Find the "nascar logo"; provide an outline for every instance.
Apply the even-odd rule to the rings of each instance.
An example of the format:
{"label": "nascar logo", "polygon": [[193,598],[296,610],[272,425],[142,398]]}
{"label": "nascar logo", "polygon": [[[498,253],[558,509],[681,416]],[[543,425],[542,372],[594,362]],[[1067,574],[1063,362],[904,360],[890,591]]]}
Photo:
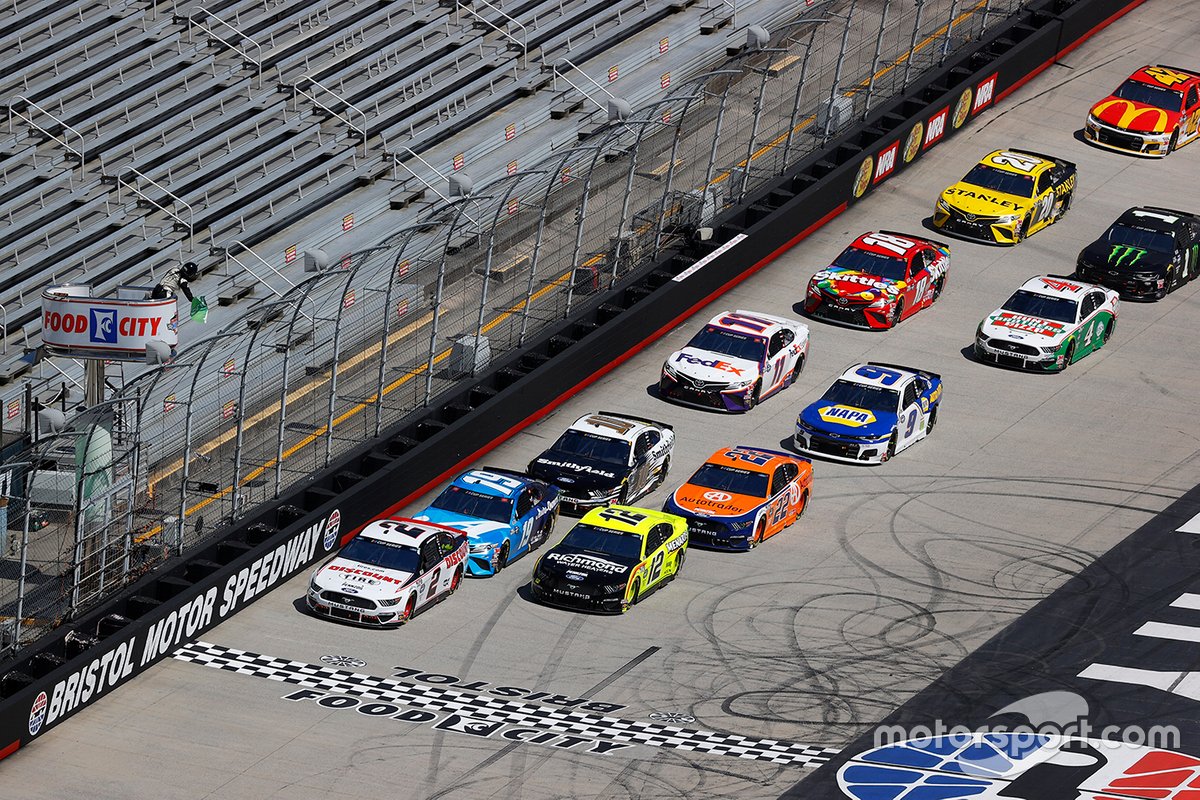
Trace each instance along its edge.
{"label": "nascar logo", "polygon": [[849,406],[835,405],[818,408],[818,413],[821,419],[828,422],[855,427],[868,425],[876,421],[876,417],[871,411]]}

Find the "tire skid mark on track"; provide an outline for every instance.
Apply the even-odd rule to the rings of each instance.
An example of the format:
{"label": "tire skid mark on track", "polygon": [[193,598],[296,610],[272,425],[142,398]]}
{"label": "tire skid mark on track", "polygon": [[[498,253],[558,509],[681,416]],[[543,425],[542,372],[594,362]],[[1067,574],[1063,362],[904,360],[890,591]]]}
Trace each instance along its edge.
{"label": "tire skid mark on track", "polygon": [[424,710],[435,709],[493,723],[518,725],[570,736],[581,736],[628,745],[632,744],[801,766],[817,766],[836,755],[837,749],[814,745],[636,721],[474,694],[441,686],[423,686],[375,676],[322,667],[197,641],[176,650],[173,659],[317,690],[331,694],[391,701]]}

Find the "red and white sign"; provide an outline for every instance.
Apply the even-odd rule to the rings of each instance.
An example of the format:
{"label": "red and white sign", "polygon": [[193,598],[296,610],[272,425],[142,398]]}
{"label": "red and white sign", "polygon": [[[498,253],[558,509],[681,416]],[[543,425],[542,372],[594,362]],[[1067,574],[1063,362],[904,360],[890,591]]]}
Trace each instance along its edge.
{"label": "red and white sign", "polygon": [[614,65],[609,68],[608,73],[608,82],[613,82],[617,80],[619,76],[619,70],[618,65]]}
{"label": "red and white sign", "polygon": [[978,112],[990,105],[994,98],[995,89],[998,73],[993,73],[990,77],[981,82],[978,86],[976,90],[974,103],[972,109],[973,114]]}
{"label": "red and white sign", "polygon": [[397,276],[402,277],[408,274],[411,262],[407,259],[397,264]]}
{"label": "red and white sign", "polygon": [[343,308],[348,308],[356,304],[356,300],[355,289],[348,289],[344,295],[342,304]]}
{"label": "red and white sign", "polygon": [[89,286],[59,286],[46,289],[42,295],[42,339],[50,354],[79,358],[91,358],[117,360],[140,360],[145,357],[146,343],[150,341],[162,342],[173,349],[178,343],[177,332],[171,324],[177,313],[177,300],[173,297],[162,299],[132,299],[92,297]]}
{"label": "red and white sign", "polygon": [[663,37],[659,43],[659,54],[664,54],[668,52],[669,48],[669,37]]}
{"label": "red and white sign", "polygon": [[874,182],[878,183],[894,171],[899,149],[899,141],[897,141],[880,152],[877,158]]}
{"label": "red and white sign", "polygon": [[518,163],[515,159],[507,164],[506,171],[509,176],[516,174],[518,167]]}
{"label": "red and white sign", "polygon": [[671,83],[671,79],[670,72],[666,72],[661,75],[660,80],[660,88],[665,89],[669,87]]}
{"label": "red and white sign", "polygon": [[509,123],[505,128],[505,138],[506,142],[511,141],[515,138],[517,132],[517,128],[515,123]]}
{"label": "red and white sign", "polygon": [[949,105],[929,118],[926,128],[926,132],[923,145],[923,149],[929,147],[944,137],[946,131],[946,127],[949,111]]}
{"label": "red and white sign", "polygon": [[228,419],[236,414],[237,403],[233,400],[229,400],[223,405],[221,415],[222,413],[222,419]]}
{"label": "red and white sign", "polygon": [[355,214],[351,213],[344,216],[342,222],[342,229],[344,232],[352,229],[354,225],[354,215]]}
{"label": "red and white sign", "polygon": [[409,307],[409,303],[407,299],[398,302],[397,309],[398,316],[403,317],[408,313]]}
{"label": "red and white sign", "polygon": [[9,401],[8,400],[6,411],[6,419],[12,419],[19,415],[21,406],[21,402],[20,399],[14,399]]}
{"label": "red and white sign", "polygon": [[457,171],[461,169],[465,166],[465,153],[459,153],[454,155],[452,165],[454,170]]}
{"label": "red and white sign", "polygon": [[230,357],[224,364],[220,373],[222,377],[230,377],[236,374],[236,363],[234,359]]}
{"label": "red and white sign", "polygon": [[507,205],[507,211],[508,215],[516,214],[519,209],[519,198],[509,198]]}
{"label": "red and white sign", "polygon": [[173,393],[166,396],[163,401],[163,413],[168,414],[174,410],[177,406],[176,399],[176,395]]}
{"label": "red and white sign", "polygon": [[289,264],[296,260],[298,253],[298,245],[294,244],[285,248],[285,264]]}

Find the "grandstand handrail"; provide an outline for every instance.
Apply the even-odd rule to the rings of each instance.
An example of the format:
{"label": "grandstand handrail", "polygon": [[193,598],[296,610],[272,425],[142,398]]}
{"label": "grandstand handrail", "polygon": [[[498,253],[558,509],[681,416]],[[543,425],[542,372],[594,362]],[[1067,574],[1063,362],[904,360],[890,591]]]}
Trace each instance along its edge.
{"label": "grandstand handrail", "polygon": [[[118,192],[117,203],[123,202],[121,191],[122,186],[128,185],[133,192],[144,200],[175,220],[179,224],[187,228],[189,243],[194,235],[194,211],[191,205],[165,187],[131,166],[126,166],[123,171],[117,174],[116,181]],[[185,220],[165,205],[161,204],[138,188],[136,184],[126,182],[125,178],[130,172],[149,183],[168,197],[171,201],[186,208],[189,219]]]}
{"label": "grandstand handrail", "polygon": [[528,30],[526,26],[487,0],[474,0],[479,3],[494,11],[510,23],[517,25],[521,29],[524,41],[518,40],[507,31],[481,15],[467,4],[463,3],[457,4],[456,9],[465,10],[482,22],[520,46],[522,55],[521,59],[523,68],[528,68]]}
{"label": "grandstand handrail", "polygon": [[[298,94],[302,95],[333,116],[341,120],[362,138],[364,158],[366,156],[368,143],[367,122],[367,116],[363,111],[309,75],[303,75],[298,78],[293,87]],[[343,115],[323,103],[314,95],[306,91],[301,85],[305,80],[335,98],[349,110],[358,114],[362,121],[361,127],[355,125],[351,120],[350,115]]]}
{"label": "grandstand handrail", "polygon": [[[400,160],[399,154],[391,153],[394,166],[402,166],[419,181],[436,194],[442,200],[449,205],[453,202],[433,185],[406,164]],[[440,171],[412,149],[404,145],[400,146],[443,180],[449,181],[449,177]],[[479,224],[466,213],[462,212],[477,228]]]}
{"label": "grandstand handrail", "polygon": [[[73,153],[79,158],[81,174],[86,174],[85,140],[80,132],[55,115],[23,95],[17,95],[9,105],[10,121],[11,125],[11,115],[15,115],[50,138],[60,143],[64,148]],[[17,108],[17,101],[23,101],[26,105],[39,111],[47,116],[63,128],[64,134],[61,138],[48,129],[39,125],[33,120],[32,115],[24,116]],[[78,150],[72,146],[65,135],[68,131],[76,136],[80,142]]]}
{"label": "grandstand handrail", "polygon": [[[261,86],[263,68],[262,47],[257,41],[234,26],[207,10],[201,8],[196,10],[187,17],[189,28],[193,23],[207,34],[255,65],[257,72],[258,83]],[[201,20],[196,18],[201,14],[212,18],[252,44],[258,53],[257,59],[233,43],[225,40]]]}

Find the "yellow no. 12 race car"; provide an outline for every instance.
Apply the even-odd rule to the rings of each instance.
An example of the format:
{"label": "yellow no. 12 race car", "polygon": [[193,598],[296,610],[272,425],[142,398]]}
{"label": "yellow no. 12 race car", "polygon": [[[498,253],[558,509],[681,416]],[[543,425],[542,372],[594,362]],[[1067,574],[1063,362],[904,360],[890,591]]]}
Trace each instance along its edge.
{"label": "yellow no. 12 race car", "polygon": [[934,226],[963,237],[998,244],[1015,244],[1064,217],[1070,206],[1076,185],[1077,169],[1075,164],[1060,158],[1018,150],[993,151],[983,159],[960,181],[944,190],[936,203],[932,221]]}

